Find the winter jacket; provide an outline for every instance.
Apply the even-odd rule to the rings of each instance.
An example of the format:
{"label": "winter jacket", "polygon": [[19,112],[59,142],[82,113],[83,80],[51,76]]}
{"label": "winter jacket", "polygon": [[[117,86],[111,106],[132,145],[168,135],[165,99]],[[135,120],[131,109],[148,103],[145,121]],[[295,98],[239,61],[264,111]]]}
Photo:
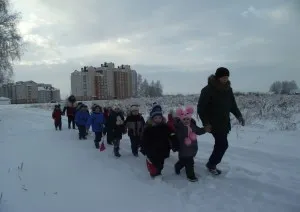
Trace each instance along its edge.
{"label": "winter jacket", "polygon": [[86,126],[88,122],[90,116],[89,112],[84,110],[81,110],[77,112],[75,118],[75,123],[79,126]]}
{"label": "winter jacket", "polygon": [[147,125],[144,130],[142,138],[141,147],[141,152],[145,154],[150,160],[155,158],[162,159],[168,158],[170,155],[170,151],[172,147],[173,143],[177,143],[175,134],[169,129],[168,125],[164,122],[160,124],[156,125],[152,124],[148,119]]}
{"label": "winter jacket", "polygon": [[111,112],[106,123],[106,128],[108,133],[111,134],[113,140],[114,139],[118,139],[118,140],[122,139],[122,136],[125,131],[124,121],[124,117],[122,113],[122,112],[111,111]]}
{"label": "winter jacket", "polygon": [[175,132],[174,122],[174,118],[172,114],[168,114],[168,119],[167,124],[171,131],[174,132]]}
{"label": "winter jacket", "polygon": [[60,110],[62,109],[54,109],[52,113],[52,117],[55,121],[55,123],[56,123],[60,122],[63,114],[64,113]]}
{"label": "winter jacket", "polygon": [[68,102],[66,106],[65,106],[63,110],[63,113],[64,115],[67,110],[67,114],[65,115],[70,116],[75,116],[75,115],[77,104],[75,103]]}
{"label": "winter jacket", "polygon": [[241,118],[242,116],[240,111],[237,106],[236,101],[232,89],[230,85],[230,81],[224,85],[217,80],[214,75],[211,75],[208,80],[208,85],[202,89],[199,99],[197,107],[197,111],[200,118],[204,126],[210,124],[212,127],[212,133],[218,133],[227,134],[231,130],[230,117],[230,113],[233,113],[236,118]]}
{"label": "winter jacket", "polygon": [[[177,119],[176,118],[175,124],[175,128],[178,144],[177,142],[176,149],[178,149],[179,155],[179,157],[195,157],[198,151],[198,144],[197,139],[192,141],[193,142],[189,145],[188,146],[185,142],[185,140],[188,136],[188,127],[183,124],[181,120]],[[198,135],[201,135],[206,133],[204,129],[205,128],[199,128],[196,124],[195,120],[192,119],[190,126],[192,130],[192,132]]]}
{"label": "winter jacket", "polygon": [[131,137],[140,137],[142,134],[144,128],[145,122],[145,121],[142,115],[141,114],[137,115],[134,115],[130,114],[126,119],[124,125],[125,123],[125,126],[128,130],[128,136]]}
{"label": "winter jacket", "polygon": [[105,121],[104,114],[100,112],[100,113],[93,112],[89,118],[87,124],[87,129],[89,129],[91,125],[92,127],[92,131],[95,132],[104,132],[104,127]]}

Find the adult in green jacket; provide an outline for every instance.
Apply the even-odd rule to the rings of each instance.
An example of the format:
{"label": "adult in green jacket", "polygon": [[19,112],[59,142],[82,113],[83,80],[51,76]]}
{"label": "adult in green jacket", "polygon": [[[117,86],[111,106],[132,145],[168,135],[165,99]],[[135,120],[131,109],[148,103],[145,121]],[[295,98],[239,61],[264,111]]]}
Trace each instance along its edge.
{"label": "adult in green jacket", "polygon": [[240,123],[244,126],[245,123],[242,115],[237,105],[231,86],[229,79],[230,74],[228,68],[221,67],[216,70],[216,73],[208,78],[208,84],[201,91],[200,97],[198,102],[197,109],[198,114],[202,122],[203,126],[210,126],[212,131],[211,132],[215,140],[215,143],[213,151],[206,166],[210,172],[216,175],[222,174],[220,170],[216,167],[221,161],[228,147],[228,142],[227,138],[229,133],[231,129],[230,116],[230,112],[238,119]]}

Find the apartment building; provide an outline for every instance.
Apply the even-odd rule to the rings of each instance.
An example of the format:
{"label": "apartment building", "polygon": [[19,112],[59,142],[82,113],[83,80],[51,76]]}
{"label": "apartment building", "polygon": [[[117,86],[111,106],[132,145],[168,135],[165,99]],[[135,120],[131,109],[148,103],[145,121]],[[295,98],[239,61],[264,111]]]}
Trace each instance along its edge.
{"label": "apartment building", "polygon": [[55,88],[53,88],[51,84],[47,84],[37,83],[33,81],[19,81],[15,83],[10,83],[4,84],[0,86],[0,96],[6,97],[10,99],[12,104],[25,104],[40,103],[44,103],[54,101],[60,101],[60,90]]}
{"label": "apartment building", "polygon": [[43,103],[56,102],[60,102],[61,100],[60,94],[60,90],[55,88],[50,84],[39,83],[38,86],[38,103]]}
{"label": "apartment building", "polygon": [[137,72],[135,70],[131,70],[132,82],[132,95],[133,97],[137,97],[137,89],[138,91],[137,82],[137,77],[138,79],[137,74]]}
{"label": "apartment building", "polygon": [[113,98],[122,99],[132,97],[137,91],[136,87],[137,83],[137,75],[136,71],[131,70],[130,65],[121,65],[116,68],[114,63],[110,62],[110,63],[105,62],[99,67],[85,66],[79,71],[75,70],[71,75],[71,90],[73,95],[75,95],[78,100],[107,99],[115,99]]}

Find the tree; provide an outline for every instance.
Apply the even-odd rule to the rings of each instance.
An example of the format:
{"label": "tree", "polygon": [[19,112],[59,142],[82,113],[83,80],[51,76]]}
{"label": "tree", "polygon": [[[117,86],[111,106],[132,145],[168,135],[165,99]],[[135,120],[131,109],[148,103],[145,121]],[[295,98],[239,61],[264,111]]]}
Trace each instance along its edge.
{"label": "tree", "polygon": [[17,13],[10,10],[9,0],[0,0],[0,83],[6,82],[10,80],[13,75],[13,62],[18,59],[20,59],[22,46],[22,38],[20,34],[17,29],[17,25],[20,19],[20,13]]}
{"label": "tree", "polygon": [[163,94],[163,88],[161,83],[158,79],[158,82],[157,80],[155,84],[156,92],[157,97],[158,96],[162,96]]}
{"label": "tree", "polygon": [[148,83],[147,79],[144,79],[141,85],[140,90],[140,96],[144,97],[148,96],[149,87],[149,83]]}
{"label": "tree", "polygon": [[273,83],[272,84],[270,87],[270,92],[272,92],[276,94],[277,94],[281,93],[282,87],[282,83],[279,81],[277,81]]}
{"label": "tree", "polygon": [[151,81],[150,85],[146,78],[143,80],[141,75],[139,73],[138,75],[137,83],[138,85],[138,96],[141,97],[159,97],[163,95],[163,88],[160,81]]}
{"label": "tree", "polygon": [[293,80],[294,81],[281,81],[283,82],[278,81],[274,82],[270,87],[270,91],[275,93],[276,94],[289,94],[294,90],[298,89],[297,83]]}

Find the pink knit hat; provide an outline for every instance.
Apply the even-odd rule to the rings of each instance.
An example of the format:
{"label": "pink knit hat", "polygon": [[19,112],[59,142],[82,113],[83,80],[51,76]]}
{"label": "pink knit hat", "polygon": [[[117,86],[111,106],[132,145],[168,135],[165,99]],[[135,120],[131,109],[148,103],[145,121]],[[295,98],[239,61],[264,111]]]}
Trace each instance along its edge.
{"label": "pink knit hat", "polygon": [[186,118],[190,118],[191,119],[194,112],[194,110],[192,106],[187,106],[185,109],[179,108],[176,110],[176,113],[177,117],[181,119],[182,120]]}

